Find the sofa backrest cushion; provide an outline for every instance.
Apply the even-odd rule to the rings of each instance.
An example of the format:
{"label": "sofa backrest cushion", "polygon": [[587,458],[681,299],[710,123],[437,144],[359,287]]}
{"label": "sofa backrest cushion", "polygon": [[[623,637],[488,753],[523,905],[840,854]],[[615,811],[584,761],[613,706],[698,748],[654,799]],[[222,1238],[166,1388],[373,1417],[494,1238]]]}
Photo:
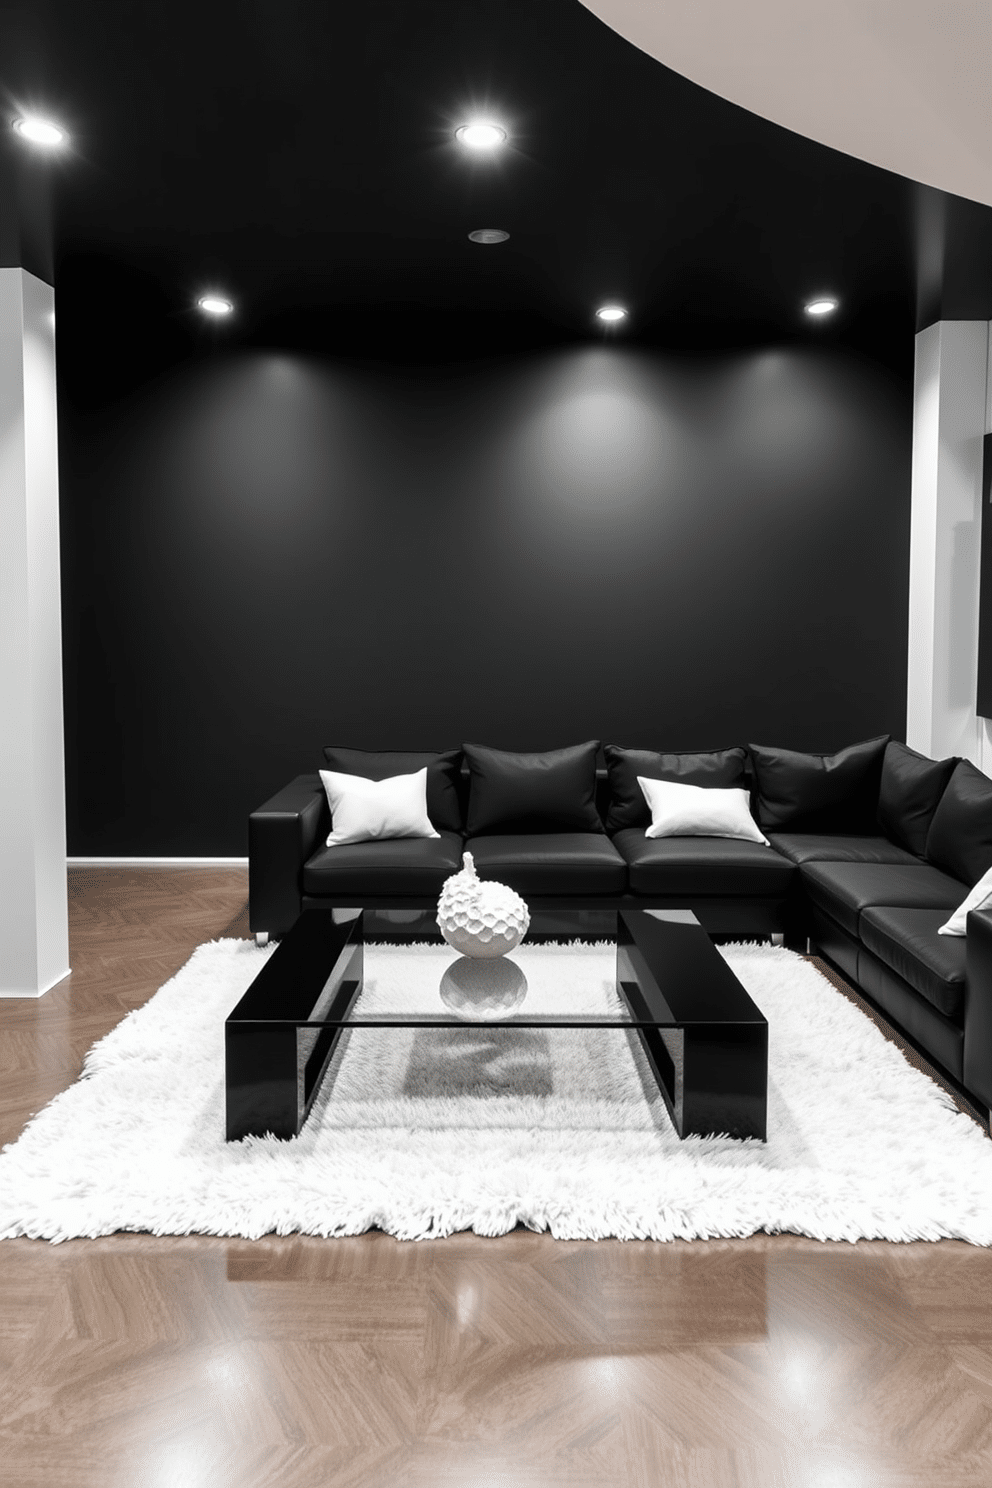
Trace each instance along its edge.
{"label": "sofa backrest cushion", "polygon": [[755,778],[755,813],[761,829],[800,832],[874,833],[876,826],[881,770],[888,734],[850,746],[833,754],[807,753],[753,744],[748,745]]}
{"label": "sofa backrest cushion", "polygon": [[961,760],[956,765],[931,821],[926,843],[926,857],[931,863],[969,886],[973,886],[992,865],[992,780],[967,761]]}
{"label": "sofa backrest cushion", "polygon": [[326,746],[323,751],[326,764],[330,770],[378,781],[395,776],[414,773],[427,767],[427,810],[431,823],[438,831],[463,831],[463,810],[458,788],[463,754],[460,749],[445,752],[367,751],[339,746]]}
{"label": "sofa backrest cushion", "polygon": [[746,788],[746,751],[740,747],[706,752],[661,753],[606,744],[604,750],[610,782],[610,803],[605,827],[609,833],[633,827],[647,827],[652,820],[643,792],[638,784],[638,776],[700,787],[727,788]]}
{"label": "sofa backrest cushion", "polygon": [[935,761],[894,740],[890,740],[885,749],[882,767],[877,818],[879,826],[889,839],[921,857],[925,855],[928,831],[934,814],[957,762],[955,758]]}
{"label": "sofa backrest cushion", "polygon": [[595,806],[597,741],[551,751],[519,753],[470,744],[462,746],[469,766],[470,782],[466,830],[468,835],[556,832],[603,832],[603,825]]}

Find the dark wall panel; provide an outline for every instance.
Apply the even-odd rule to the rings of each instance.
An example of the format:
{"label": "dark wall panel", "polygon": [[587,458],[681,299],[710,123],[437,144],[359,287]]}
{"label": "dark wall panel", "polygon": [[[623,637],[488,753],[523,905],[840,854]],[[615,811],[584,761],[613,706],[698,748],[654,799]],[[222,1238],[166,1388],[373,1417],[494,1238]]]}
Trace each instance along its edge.
{"label": "dark wall panel", "polygon": [[247,812],[296,772],[316,767],[324,741],[371,747],[446,747],[465,739],[521,749],[588,739],[687,749],[747,740],[826,750],[904,725],[912,369],[903,376],[850,351],[786,348],[693,358],[599,346],[463,366],[381,368],[258,351],[191,362],[102,410],[64,397],[62,462],[70,853],[233,854],[245,851]]}

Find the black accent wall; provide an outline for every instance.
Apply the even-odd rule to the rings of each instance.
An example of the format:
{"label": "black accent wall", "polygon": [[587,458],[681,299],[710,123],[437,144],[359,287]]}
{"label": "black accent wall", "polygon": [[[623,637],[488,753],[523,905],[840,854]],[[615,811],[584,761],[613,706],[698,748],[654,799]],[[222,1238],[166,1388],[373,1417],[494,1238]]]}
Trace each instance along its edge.
{"label": "black accent wall", "polygon": [[896,366],[851,349],[798,344],[693,355],[591,343],[462,362],[382,365],[255,349],[188,357],[141,383],[119,364],[105,397],[95,395],[80,347],[60,395],[69,850],[71,854],[243,854],[248,812],[297,772],[317,767],[324,742],[370,747],[448,747],[466,739],[512,748],[545,748],[589,738],[677,750],[747,741],[829,750],[881,731],[904,732],[912,395],[911,343]]}

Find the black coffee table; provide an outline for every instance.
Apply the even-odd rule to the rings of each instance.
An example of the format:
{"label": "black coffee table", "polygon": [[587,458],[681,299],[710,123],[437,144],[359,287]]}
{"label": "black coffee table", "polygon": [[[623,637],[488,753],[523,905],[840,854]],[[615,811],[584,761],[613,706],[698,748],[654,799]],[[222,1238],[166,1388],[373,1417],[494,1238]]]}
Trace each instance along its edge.
{"label": "black coffee table", "polygon": [[[615,1016],[529,1016],[525,1010],[485,1025],[532,1028],[636,1028],[678,1136],[724,1134],[740,1138],[766,1138],[768,1024],[691,912],[623,910],[616,915],[617,989],[629,1012]],[[227,1140],[266,1134],[289,1139],[301,1131],[343,1028],[479,1027],[449,1013],[439,1001],[437,1014],[360,1017],[356,1003],[363,986],[363,915],[341,924],[326,910],[307,910],[280,943],[225,1023]]]}

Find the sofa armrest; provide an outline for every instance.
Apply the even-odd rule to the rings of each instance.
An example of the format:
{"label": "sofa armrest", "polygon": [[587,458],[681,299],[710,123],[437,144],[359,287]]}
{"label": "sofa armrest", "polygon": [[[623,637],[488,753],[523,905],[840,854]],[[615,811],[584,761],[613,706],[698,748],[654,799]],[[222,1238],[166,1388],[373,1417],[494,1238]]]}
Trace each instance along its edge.
{"label": "sofa armrest", "polygon": [[980,909],[969,913],[967,918],[966,983],[964,1026],[963,1081],[965,1086],[987,1109],[992,1107],[992,909]]}
{"label": "sofa armrest", "polygon": [[301,878],[303,866],[330,827],[330,813],[319,774],[307,774],[298,777],[249,816],[249,920],[251,931],[279,934],[289,929],[301,913]]}

